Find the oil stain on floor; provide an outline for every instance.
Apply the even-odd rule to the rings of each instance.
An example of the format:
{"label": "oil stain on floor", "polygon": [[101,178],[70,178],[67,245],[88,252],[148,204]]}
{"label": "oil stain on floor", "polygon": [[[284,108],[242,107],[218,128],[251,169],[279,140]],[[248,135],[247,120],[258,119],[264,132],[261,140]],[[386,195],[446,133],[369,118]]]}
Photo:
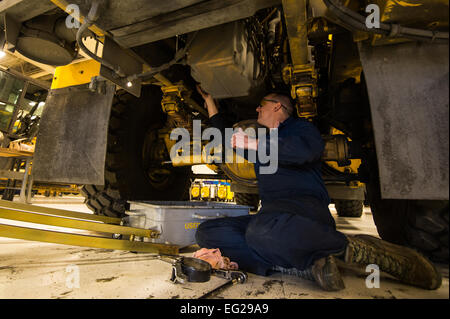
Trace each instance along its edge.
{"label": "oil stain on floor", "polygon": [[109,282],[118,278],[119,277],[110,277],[108,278],[104,278],[96,279],[96,282]]}

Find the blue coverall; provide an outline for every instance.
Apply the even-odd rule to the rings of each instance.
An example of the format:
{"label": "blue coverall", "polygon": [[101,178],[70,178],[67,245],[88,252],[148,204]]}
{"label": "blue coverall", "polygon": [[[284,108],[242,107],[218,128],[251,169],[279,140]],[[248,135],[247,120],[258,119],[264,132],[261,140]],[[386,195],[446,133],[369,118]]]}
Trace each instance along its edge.
{"label": "blue coverall", "polygon": [[[346,249],[347,239],[343,234],[337,231],[334,220],[328,208],[330,200],[321,175],[321,155],[325,146],[317,127],[305,120],[291,117],[280,124],[278,131],[278,170],[273,174],[260,174],[259,169],[261,163],[257,160],[255,168],[262,207],[257,214],[211,220],[201,223],[196,233],[196,241],[201,248],[219,248],[223,255],[238,263],[240,269],[260,275],[269,275],[273,266],[303,270],[309,268],[316,260],[329,255],[342,253]],[[217,114],[210,119],[212,125],[220,129],[225,128],[221,114]]]}

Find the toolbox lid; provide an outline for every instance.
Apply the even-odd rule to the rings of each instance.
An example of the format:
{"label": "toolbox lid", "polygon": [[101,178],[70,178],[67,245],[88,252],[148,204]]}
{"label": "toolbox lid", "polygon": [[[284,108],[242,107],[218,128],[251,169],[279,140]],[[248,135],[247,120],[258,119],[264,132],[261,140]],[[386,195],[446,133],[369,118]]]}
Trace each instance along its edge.
{"label": "toolbox lid", "polygon": [[130,205],[130,210],[134,210],[135,208],[140,209],[143,207],[158,208],[183,209],[201,208],[202,209],[220,208],[233,209],[245,209],[250,207],[243,205],[239,205],[232,203],[210,202],[197,201],[199,202],[193,201],[129,201]]}
{"label": "toolbox lid", "polygon": [[238,205],[230,203],[210,202],[171,201],[129,201],[130,205],[130,209],[126,211],[126,214],[130,216],[145,216],[146,219],[161,221],[166,220],[183,220],[200,221],[208,219],[224,217],[234,217],[249,214],[250,206]]}

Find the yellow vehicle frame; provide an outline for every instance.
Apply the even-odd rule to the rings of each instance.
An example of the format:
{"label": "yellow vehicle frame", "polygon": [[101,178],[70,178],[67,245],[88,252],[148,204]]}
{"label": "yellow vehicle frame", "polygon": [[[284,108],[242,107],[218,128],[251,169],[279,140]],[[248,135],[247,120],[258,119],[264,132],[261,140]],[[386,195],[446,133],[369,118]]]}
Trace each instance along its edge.
{"label": "yellow vehicle frame", "polygon": [[[139,241],[135,241],[135,237],[158,238],[160,233],[154,230],[135,228],[126,226],[122,226],[122,219],[50,208],[35,206],[0,200],[0,218],[42,225],[48,225],[71,229],[77,229],[98,232],[96,233],[110,234],[109,238],[104,236],[94,235],[77,234],[72,232],[60,232],[45,230],[38,228],[32,228],[0,224],[0,237],[5,237],[19,239],[77,246],[151,253],[168,254],[178,254],[179,247],[174,245],[158,244]],[[129,239],[111,239],[112,234],[126,235]]]}

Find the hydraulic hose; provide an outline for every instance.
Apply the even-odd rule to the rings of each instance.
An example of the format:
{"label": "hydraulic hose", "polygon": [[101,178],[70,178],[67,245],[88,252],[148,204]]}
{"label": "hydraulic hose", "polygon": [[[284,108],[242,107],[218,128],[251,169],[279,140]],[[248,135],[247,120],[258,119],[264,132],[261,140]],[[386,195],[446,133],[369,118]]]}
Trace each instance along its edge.
{"label": "hydraulic hose", "polygon": [[89,27],[91,27],[99,17],[99,12],[100,1],[94,1],[91,7],[87,17],[85,18],[85,22],[79,29],[76,36],[76,40],[79,47],[82,51],[86,53],[89,57],[112,70],[120,77],[126,77],[117,65],[117,67],[105,60],[101,58],[89,50],[84,44],[82,40],[83,39],[83,35]]}
{"label": "hydraulic hose", "polygon": [[380,28],[367,28],[365,21],[366,21],[366,17],[363,16],[341,4],[338,0],[323,0],[327,7],[343,24],[352,29],[360,30],[371,33],[381,34],[390,37],[402,37],[420,41],[424,41],[436,43],[448,43],[449,39],[449,33],[445,32],[411,28],[405,27],[397,24],[384,23],[380,22]]}
{"label": "hydraulic hose", "polygon": [[131,82],[132,81],[139,78],[144,80],[150,78],[159,73],[167,69],[173,65],[179,63],[180,60],[184,58],[195,37],[197,33],[196,31],[191,38],[189,40],[184,48],[176,52],[174,57],[172,60],[157,67],[152,68],[150,71],[144,73],[132,75],[127,78],[127,80]]}
{"label": "hydraulic hose", "polygon": [[[121,71],[119,66],[116,66],[98,56],[89,50],[84,44],[82,40],[85,32],[98,20],[99,16],[99,8],[101,4],[105,0],[94,0],[92,5],[83,25],[79,29],[76,36],[76,40],[79,47],[82,51],[86,53],[89,57],[115,72],[116,75],[122,78],[127,76]],[[176,52],[175,57],[170,61],[164,64],[157,67],[153,68],[149,71],[144,73],[131,75],[127,77],[127,81],[131,82],[137,79],[147,79],[152,77],[156,75],[162,71],[167,69],[171,66],[178,63],[181,59],[185,57],[186,53],[195,37],[197,33],[197,31],[191,38],[183,49]]]}

